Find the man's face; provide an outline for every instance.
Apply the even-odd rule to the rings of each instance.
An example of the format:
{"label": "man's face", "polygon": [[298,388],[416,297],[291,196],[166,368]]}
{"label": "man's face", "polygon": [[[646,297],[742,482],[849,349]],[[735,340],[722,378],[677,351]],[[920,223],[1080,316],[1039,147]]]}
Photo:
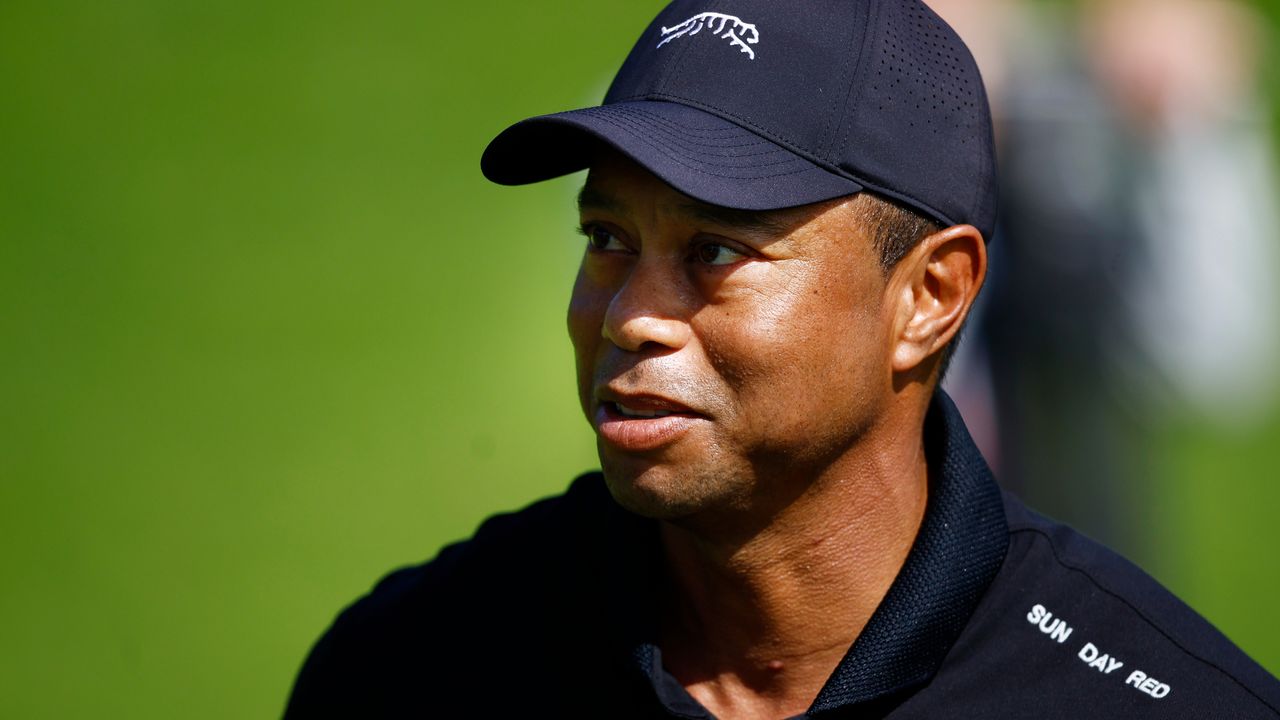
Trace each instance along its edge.
{"label": "man's face", "polygon": [[569,308],[569,329],[575,349],[581,403],[597,433],[600,458],[609,487],[621,504],[642,515],[674,520],[711,512],[749,513],[778,507],[800,492],[821,470],[842,461],[879,415],[892,389],[884,280],[872,244],[848,198],[769,213],[744,213],[695,202],[619,155],[606,155],[593,165],[581,197],[581,219],[588,242]]}

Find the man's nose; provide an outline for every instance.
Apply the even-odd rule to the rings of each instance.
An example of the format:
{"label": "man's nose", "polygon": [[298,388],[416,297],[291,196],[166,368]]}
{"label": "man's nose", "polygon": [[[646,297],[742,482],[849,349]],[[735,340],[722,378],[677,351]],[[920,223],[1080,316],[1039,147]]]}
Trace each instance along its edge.
{"label": "man's nose", "polygon": [[602,327],[602,335],[622,350],[637,352],[649,350],[660,352],[680,349],[688,342],[691,332],[688,320],[688,307],[681,297],[686,293],[671,272],[651,263],[642,261],[637,264],[609,303]]}

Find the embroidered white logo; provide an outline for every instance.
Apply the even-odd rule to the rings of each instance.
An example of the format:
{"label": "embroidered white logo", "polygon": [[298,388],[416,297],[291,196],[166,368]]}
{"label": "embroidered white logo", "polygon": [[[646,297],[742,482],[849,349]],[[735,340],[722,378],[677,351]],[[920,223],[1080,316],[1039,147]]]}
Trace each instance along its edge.
{"label": "embroidered white logo", "polygon": [[734,16],[713,12],[705,12],[694,16],[671,28],[663,27],[661,31],[663,39],[656,47],[660,47],[676,38],[695,35],[705,27],[710,28],[710,34],[729,40],[731,46],[737,46],[754,61],[755,53],[747,44],[753,45],[759,42],[759,34],[755,24],[747,23]]}

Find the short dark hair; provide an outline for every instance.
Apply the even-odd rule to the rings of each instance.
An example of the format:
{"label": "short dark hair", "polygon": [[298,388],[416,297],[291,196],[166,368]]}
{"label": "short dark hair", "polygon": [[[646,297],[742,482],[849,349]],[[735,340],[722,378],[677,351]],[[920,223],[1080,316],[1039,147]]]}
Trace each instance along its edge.
{"label": "short dark hair", "polygon": [[878,253],[881,268],[886,275],[915,247],[925,238],[944,229],[940,223],[897,201],[865,191],[860,197],[860,208],[865,224],[872,229],[874,246]]}
{"label": "short dark hair", "polygon": [[[869,192],[863,192],[859,197],[859,210],[867,227],[871,228],[872,241],[878,255],[882,272],[887,276],[908,253],[927,237],[945,229],[941,223],[900,202]],[[941,353],[938,380],[939,384],[945,375],[955,350],[959,346],[965,326],[963,325]]]}

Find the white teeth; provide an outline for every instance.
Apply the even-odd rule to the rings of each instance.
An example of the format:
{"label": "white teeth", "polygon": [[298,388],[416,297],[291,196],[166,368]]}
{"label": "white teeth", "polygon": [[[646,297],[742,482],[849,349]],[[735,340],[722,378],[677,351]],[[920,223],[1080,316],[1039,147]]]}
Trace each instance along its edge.
{"label": "white teeth", "polygon": [[639,410],[629,408],[620,403],[615,403],[620,413],[626,416],[633,417],[647,418],[664,417],[672,414],[671,411],[656,410],[652,411]]}

